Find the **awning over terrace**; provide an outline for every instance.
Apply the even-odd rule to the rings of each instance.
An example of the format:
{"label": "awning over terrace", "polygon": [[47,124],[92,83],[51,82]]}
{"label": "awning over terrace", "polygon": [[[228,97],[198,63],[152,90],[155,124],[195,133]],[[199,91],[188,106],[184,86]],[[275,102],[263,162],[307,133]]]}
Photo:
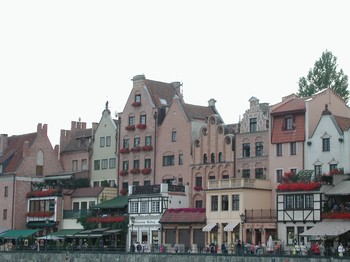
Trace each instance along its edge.
{"label": "awning over terrace", "polygon": [[224,231],[233,231],[235,227],[240,223],[238,222],[235,222],[227,224],[224,228]]}
{"label": "awning over terrace", "polygon": [[324,220],[316,224],[315,226],[308,230],[300,234],[302,236],[308,236],[331,237],[335,237],[343,234],[350,230],[350,220],[345,220],[334,219],[330,220]]}

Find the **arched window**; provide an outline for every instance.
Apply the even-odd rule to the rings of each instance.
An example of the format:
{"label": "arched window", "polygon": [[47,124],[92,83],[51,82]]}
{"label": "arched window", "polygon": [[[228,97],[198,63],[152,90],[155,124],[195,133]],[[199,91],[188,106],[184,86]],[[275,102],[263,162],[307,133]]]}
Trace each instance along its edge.
{"label": "arched window", "polygon": [[203,163],[206,164],[208,160],[207,158],[207,154],[204,154],[203,157]]}
{"label": "arched window", "polygon": [[215,154],[213,153],[211,153],[211,163],[215,163]]}
{"label": "arched window", "polygon": [[223,161],[223,156],[222,152],[219,152],[219,156],[218,154],[219,158],[219,162],[222,163]]}
{"label": "arched window", "polygon": [[43,174],[43,167],[44,159],[43,161],[44,156],[42,150],[41,150],[37,153],[36,164],[36,175],[38,176],[42,176]]}

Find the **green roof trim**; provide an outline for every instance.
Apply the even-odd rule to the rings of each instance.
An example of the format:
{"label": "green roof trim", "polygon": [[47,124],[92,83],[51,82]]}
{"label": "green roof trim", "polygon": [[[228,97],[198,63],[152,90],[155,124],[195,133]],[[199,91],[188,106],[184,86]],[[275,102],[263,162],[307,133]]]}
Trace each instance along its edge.
{"label": "green roof trim", "polygon": [[84,230],[82,229],[63,229],[61,230],[60,230],[56,232],[51,233],[51,236],[64,237],[74,236],[76,234]]}
{"label": "green roof trim", "polygon": [[118,196],[110,200],[102,202],[101,203],[94,206],[93,208],[110,209],[123,208],[128,205],[128,197],[126,196]]}
{"label": "green roof trim", "polygon": [[35,234],[39,231],[41,230],[37,229],[25,229],[23,230],[9,230],[5,232],[6,233],[0,235],[0,238],[3,239],[17,239],[26,238]]}

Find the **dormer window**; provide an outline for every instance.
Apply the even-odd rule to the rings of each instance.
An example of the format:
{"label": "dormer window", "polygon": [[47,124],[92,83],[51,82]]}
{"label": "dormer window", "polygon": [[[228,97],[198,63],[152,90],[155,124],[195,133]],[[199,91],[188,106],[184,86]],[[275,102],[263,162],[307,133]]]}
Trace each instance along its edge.
{"label": "dormer window", "polygon": [[294,118],[293,116],[289,115],[285,117],[284,120],[283,129],[286,130],[293,130],[295,129]]}

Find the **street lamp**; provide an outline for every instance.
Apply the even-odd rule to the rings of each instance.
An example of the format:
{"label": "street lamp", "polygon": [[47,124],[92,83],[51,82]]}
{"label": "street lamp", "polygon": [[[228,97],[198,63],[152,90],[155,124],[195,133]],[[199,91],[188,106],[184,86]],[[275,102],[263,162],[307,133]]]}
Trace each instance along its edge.
{"label": "street lamp", "polygon": [[130,218],[131,225],[132,227],[130,237],[130,252],[134,252],[134,247],[132,241],[133,229],[135,221],[135,217],[133,216],[131,217]]}
{"label": "street lamp", "polygon": [[246,216],[245,215],[243,212],[241,215],[240,213],[241,225],[242,240],[241,246],[242,244],[242,255],[244,254],[244,250],[243,235],[243,225],[245,221]]}
{"label": "street lamp", "polygon": [[46,237],[45,242],[45,252],[47,249],[47,242],[48,228],[49,220],[47,217],[45,221],[46,227],[46,234],[45,239]]}

